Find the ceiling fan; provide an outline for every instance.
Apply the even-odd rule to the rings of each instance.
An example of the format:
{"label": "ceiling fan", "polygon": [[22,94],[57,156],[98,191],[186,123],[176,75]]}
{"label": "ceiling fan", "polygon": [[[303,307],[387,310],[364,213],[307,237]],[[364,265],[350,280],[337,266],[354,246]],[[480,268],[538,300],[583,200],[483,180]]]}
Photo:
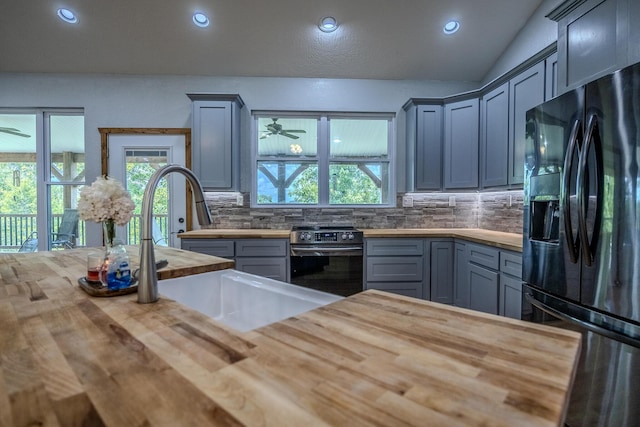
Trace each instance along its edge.
{"label": "ceiling fan", "polygon": [[294,129],[282,129],[282,125],[277,123],[278,118],[272,118],[273,123],[267,124],[266,127],[267,129],[259,139],[264,139],[272,135],[281,135],[290,138],[294,139],[298,139],[300,137],[292,134],[293,133],[306,133],[306,130]]}
{"label": "ceiling fan", "polygon": [[0,127],[0,132],[6,133],[22,137],[30,137],[30,135],[22,133],[19,129],[13,128],[4,127]]}

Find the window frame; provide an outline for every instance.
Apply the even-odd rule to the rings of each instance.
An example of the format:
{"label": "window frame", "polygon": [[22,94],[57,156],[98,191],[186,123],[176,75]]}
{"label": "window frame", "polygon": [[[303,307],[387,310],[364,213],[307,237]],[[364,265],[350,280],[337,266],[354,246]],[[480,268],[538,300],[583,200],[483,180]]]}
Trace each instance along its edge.
{"label": "window frame", "polygon": [[[396,114],[388,112],[374,112],[286,111],[268,110],[270,111],[251,111],[251,118],[251,198],[250,208],[274,208],[278,209],[295,208],[319,208],[342,209],[367,208],[388,208],[396,206],[396,143]],[[305,162],[310,160],[287,157],[258,156],[258,145],[260,130],[258,125],[259,119],[272,118],[272,117],[287,118],[312,118],[317,119],[317,128],[318,144],[316,157],[318,170],[318,203],[287,203],[259,204],[257,184],[258,174],[258,162],[271,160],[276,161],[283,160],[291,162]],[[330,123],[331,119],[379,119],[387,121],[387,158],[367,159],[373,162],[388,163],[388,198],[387,203],[373,204],[329,204],[329,167],[331,163],[339,163],[343,162],[358,163],[364,160],[359,158],[330,158]]]}

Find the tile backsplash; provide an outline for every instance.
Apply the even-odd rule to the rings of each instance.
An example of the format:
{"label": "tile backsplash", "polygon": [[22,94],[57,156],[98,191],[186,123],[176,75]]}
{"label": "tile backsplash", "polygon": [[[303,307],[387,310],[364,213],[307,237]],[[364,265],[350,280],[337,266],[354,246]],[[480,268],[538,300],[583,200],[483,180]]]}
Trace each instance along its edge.
{"label": "tile backsplash", "polygon": [[[512,191],[464,193],[407,193],[398,195],[395,208],[249,208],[247,193],[242,196],[244,201],[242,206],[238,206],[238,193],[206,193],[206,201],[216,228],[231,229],[289,229],[295,225],[352,225],[358,228],[477,228],[518,233],[522,233],[523,191]],[[412,207],[403,207],[403,200],[405,206],[412,203]]]}

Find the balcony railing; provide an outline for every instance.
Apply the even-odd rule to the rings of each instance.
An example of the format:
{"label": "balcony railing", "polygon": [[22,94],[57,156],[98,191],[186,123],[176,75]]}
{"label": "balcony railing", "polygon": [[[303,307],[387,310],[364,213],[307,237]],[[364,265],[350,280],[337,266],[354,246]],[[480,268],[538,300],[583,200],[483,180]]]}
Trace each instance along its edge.
{"label": "balcony railing", "polygon": [[[21,246],[37,229],[35,214],[0,214],[0,252],[16,252]],[[140,242],[141,230],[140,224],[141,220],[141,215],[134,215],[129,224],[129,240],[130,244],[137,244]],[[154,220],[159,228],[159,232],[166,243],[168,237],[168,215],[154,215]],[[78,236],[76,236],[76,246],[85,246],[85,222],[80,220],[78,224]],[[52,217],[52,230],[58,230],[62,218],[62,214],[54,214]],[[154,239],[156,238],[157,230],[154,234]]]}

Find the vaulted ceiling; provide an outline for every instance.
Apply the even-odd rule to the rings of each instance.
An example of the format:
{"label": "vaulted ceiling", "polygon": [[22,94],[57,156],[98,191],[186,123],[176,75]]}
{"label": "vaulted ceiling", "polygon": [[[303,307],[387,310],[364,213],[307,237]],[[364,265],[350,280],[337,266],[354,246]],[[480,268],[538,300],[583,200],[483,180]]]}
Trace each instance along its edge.
{"label": "vaulted ceiling", "polygon": [[[185,1],[129,0],[67,0],[45,1],[3,0],[0,15],[0,72],[97,73],[154,74],[224,76],[252,76],[481,81],[543,0],[290,0],[189,0]],[[319,32],[318,23],[323,16],[334,16],[340,23],[334,33]],[[77,24],[65,24],[56,14],[58,7],[66,7],[77,13]],[[197,28],[191,20],[195,11],[206,13],[212,22],[207,28]],[[459,20],[462,29],[449,37],[442,32],[443,25],[451,19]]]}

